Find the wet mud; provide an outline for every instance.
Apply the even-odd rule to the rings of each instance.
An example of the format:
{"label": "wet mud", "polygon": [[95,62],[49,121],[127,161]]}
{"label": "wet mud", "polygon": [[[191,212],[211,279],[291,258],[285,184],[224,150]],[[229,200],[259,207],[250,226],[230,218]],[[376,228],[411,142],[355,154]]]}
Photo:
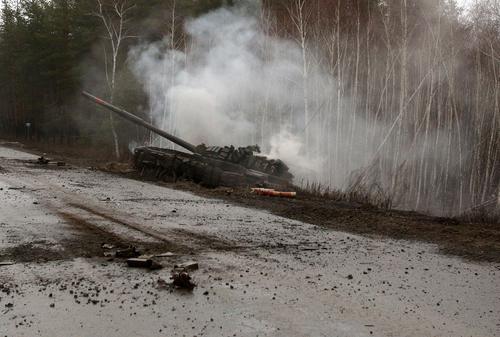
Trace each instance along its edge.
{"label": "wet mud", "polygon": [[[7,170],[0,175],[0,262],[9,262],[0,266],[0,336],[247,336],[500,336],[500,285],[498,281],[500,266],[494,259],[443,254],[445,243],[430,237],[441,222],[451,239],[462,224],[403,212],[383,212],[360,205],[348,205],[332,201],[320,206],[320,200],[274,200],[248,195],[243,191],[212,190],[204,191],[195,186],[165,186],[71,165],[63,169],[34,167],[29,163],[37,157],[0,147],[0,166]],[[127,267],[126,259],[108,255],[110,250],[135,245],[145,256],[158,255],[155,259],[165,267],[158,270]],[[194,259],[200,268],[189,272],[196,287],[190,291],[169,287],[173,267]],[[430,231],[428,240],[413,233],[412,226]]]}

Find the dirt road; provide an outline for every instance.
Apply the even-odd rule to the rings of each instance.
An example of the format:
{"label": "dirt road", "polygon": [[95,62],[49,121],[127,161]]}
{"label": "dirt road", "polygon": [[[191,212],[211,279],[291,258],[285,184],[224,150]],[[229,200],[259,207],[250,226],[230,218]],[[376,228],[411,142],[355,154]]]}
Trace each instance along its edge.
{"label": "dirt road", "polygon": [[[0,146],[0,336],[332,336],[500,336],[500,265],[493,263],[473,263],[439,254],[436,246],[384,239],[368,239],[282,218],[263,211],[238,207],[221,200],[209,199],[143,182],[78,167],[40,166],[34,163],[35,156]],[[175,256],[162,258],[165,269],[154,271],[127,268],[123,260],[104,257],[103,242],[117,247],[135,245],[148,254],[172,252]],[[198,286],[191,292],[164,289],[158,279],[168,280],[173,264],[196,259],[201,267],[193,275]],[[2,261],[13,261],[13,265],[1,265]]]}

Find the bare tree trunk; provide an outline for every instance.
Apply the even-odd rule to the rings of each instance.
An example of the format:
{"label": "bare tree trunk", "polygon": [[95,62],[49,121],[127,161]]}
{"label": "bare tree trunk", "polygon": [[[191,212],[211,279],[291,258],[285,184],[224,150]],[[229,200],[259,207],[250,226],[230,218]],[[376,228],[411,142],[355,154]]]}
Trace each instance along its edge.
{"label": "bare tree trunk", "polygon": [[307,52],[307,24],[308,16],[305,12],[305,7],[307,0],[294,0],[292,6],[287,8],[293,23],[297,30],[298,36],[299,34],[298,41],[301,51],[302,61],[302,89],[304,113],[305,142],[308,156],[310,155],[309,136],[309,131],[308,124],[310,119],[309,106],[309,72]]}
{"label": "bare tree trunk", "polygon": [[[101,20],[106,30],[107,35],[106,38],[109,42],[111,47],[111,74],[109,74],[107,51],[105,47],[103,48],[106,73],[106,78],[109,90],[109,98],[111,103],[114,103],[116,84],[116,79],[118,63],[118,58],[122,44],[125,39],[129,38],[125,25],[127,18],[127,14],[135,5],[129,5],[127,0],[114,0],[110,9],[106,10],[101,0],[97,0],[97,11],[92,13]],[[117,160],[120,160],[120,150],[119,141],[112,113],[110,111],[109,116],[110,125],[113,138],[115,156]]]}

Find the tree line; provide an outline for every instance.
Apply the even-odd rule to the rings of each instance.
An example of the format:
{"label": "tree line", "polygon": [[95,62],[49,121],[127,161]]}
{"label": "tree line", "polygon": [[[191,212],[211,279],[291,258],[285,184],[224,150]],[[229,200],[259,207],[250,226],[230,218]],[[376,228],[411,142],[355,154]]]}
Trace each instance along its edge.
{"label": "tree line", "polygon": [[[476,1],[467,12],[463,12],[454,1],[388,0],[356,0],[352,1],[330,0],[266,1],[277,15],[265,18],[272,33],[294,39],[303,51],[303,90],[296,93],[304,98],[304,117],[311,132],[303,132],[309,147],[325,158],[323,174],[317,181],[328,186],[340,184],[334,180],[340,175],[350,191],[361,189],[386,193],[398,207],[454,214],[469,211],[481,205],[498,203],[500,189],[500,2],[493,0]],[[315,93],[321,91],[325,83],[311,83],[310,72],[319,65],[329,73],[331,95],[327,100],[315,99]]]}
{"label": "tree line", "polygon": [[[128,71],[126,62],[128,47],[146,40],[161,39],[171,31],[168,22],[171,18],[170,11],[175,7],[175,24],[181,28],[183,18],[196,16],[218,7],[228,1],[217,0],[187,1],[135,0],[80,0],[21,0],[15,1],[3,0],[0,22],[0,134],[4,137],[27,138],[37,142],[68,143],[77,145],[98,147],[106,151],[114,149],[115,142],[109,131],[115,124],[119,130],[113,134],[122,136],[124,141],[120,143],[121,151],[125,152],[128,138],[137,134],[137,130],[124,123],[89,113],[88,106],[81,104],[79,93],[83,87],[92,90],[105,98],[134,109],[145,100],[140,87]],[[121,24],[123,36],[117,36]]]}
{"label": "tree line", "polygon": [[[302,82],[296,84],[293,94],[303,98],[299,117],[286,106],[271,106],[265,102],[255,102],[255,120],[260,121],[255,131],[255,140],[264,142],[266,134],[277,133],[284,123],[293,120],[304,142],[308,155],[325,157],[320,172],[311,179],[325,186],[340,186],[353,190],[364,189],[390,195],[395,205],[406,208],[449,213],[462,212],[497,200],[500,181],[500,4],[494,0],[479,0],[464,14],[453,0],[278,0],[261,0],[260,27],[269,35],[292,40],[302,51]],[[168,40],[172,49],[189,50],[189,39],[183,31],[184,20],[223,5],[232,5],[230,1],[84,0],[22,0],[14,3],[4,0],[0,28],[0,131],[2,135],[21,138],[28,137],[45,142],[67,142],[104,149],[118,156],[125,151],[131,139],[143,142],[146,136],[142,131],[105,115],[89,114],[88,107],[80,103],[79,92],[82,87],[90,88],[118,104],[147,116],[147,96],[127,66],[128,49],[145,41]],[[327,83],[317,82],[312,74],[319,69],[326,74]],[[126,29],[120,38],[117,33],[121,23]],[[317,94],[329,91],[326,99]]]}

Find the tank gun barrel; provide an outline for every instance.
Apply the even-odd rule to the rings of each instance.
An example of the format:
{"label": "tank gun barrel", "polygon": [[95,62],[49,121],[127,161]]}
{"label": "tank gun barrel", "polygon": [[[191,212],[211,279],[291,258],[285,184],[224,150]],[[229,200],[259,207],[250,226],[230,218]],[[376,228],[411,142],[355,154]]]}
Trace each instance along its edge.
{"label": "tank gun barrel", "polygon": [[198,153],[198,152],[195,146],[183,140],[160,129],[148,123],[142,119],[101,99],[85,91],[81,91],[83,96],[97,104],[102,106],[126,119],[131,122],[135,124],[140,125],[149,130],[159,135],[180,146],[194,153]]}

